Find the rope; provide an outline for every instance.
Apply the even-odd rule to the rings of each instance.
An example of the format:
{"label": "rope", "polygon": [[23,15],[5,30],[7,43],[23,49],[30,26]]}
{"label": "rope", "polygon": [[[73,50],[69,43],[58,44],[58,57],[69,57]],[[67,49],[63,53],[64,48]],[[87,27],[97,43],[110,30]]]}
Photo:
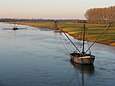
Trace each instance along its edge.
{"label": "rope", "polygon": [[80,51],[72,41],[63,30],[64,35],[66,36],[76,49],[77,50],[78,50],[80,54],[81,52]]}
{"label": "rope", "polygon": [[64,41],[61,37],[62,36],[59,36],[61,41],[63,42],[61,42],[65,49],[68,54],[67,55],[70,53],[69,50],[68,50],[66,45]]}
{"label": "rope", "polygon": [[[60,40],[59,35],[56,33],[54,33],[58,35],[55,35],[56,39],[55,37],[56,40],[54,41],[56,41],[58,45],[60,45],[60,41],[58,40]],[[61,50],[63,48],[61,46],[56,46],[56,48]]]}
{"label": "rope", "polygon": [[[72,47],[75,48],[71,45],[71,43],[68,41],[68,39],[65,37],[65,35],[62,35],[63,38],[66,38],[65,40],[68,41],[68,42],[65,42],[66,43],[66,45],[70,46],[71,48],[68,49],[71,49]],[[73,50],[70,50],[70,51],[73,51]],[[68,43],[69,42],[69,43]],[[75,50],[74,51],[75,51]]]}
{"label": "rope", "polygon": [[[64,43],[64,41],[61,37],[61,34],[56,33],[54,34],[58,34],[54,36],[57,38],[55,38],[58,45],[60,45],[60,43],[63,45],[65,53],[64,51],[64,53],[68,55],[69,55],[70,52],[69,51]],[[57,49],[60,49],[61,51],[62,47],[60,46],[57,47],[56,45]],[[60,40],[60,41],[59,42],[59,40]]]}
{"label": "rope", "polygon": [[110,26],[112,24],[110,23],[105,29],[96,39],[86,51],[87,53],[89,50],[98,40],[105,32]]}
{"label": "rope", "polygon": [[55,28],[59,30],[62,30],[60,31],[64,33],[64,34],[68,39],[78,52],[81,53],[80,51],[72,41],[68,36],[62,29],[62,28],[59,27],[56,20],[54,21],[55,25]]}

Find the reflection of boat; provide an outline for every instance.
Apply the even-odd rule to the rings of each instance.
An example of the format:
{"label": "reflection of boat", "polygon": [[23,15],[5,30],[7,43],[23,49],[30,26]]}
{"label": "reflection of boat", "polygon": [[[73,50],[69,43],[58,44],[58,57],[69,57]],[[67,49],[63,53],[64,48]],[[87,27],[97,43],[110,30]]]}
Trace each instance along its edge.
{"label": "reflection of boat", "polygon": [[79,71],[81,71],[79,72],[90,76],[91,75],[95,73],[94,66],[95,65],[84,65],[76,64],[75,62],[71,62],[71,63],[74,67],[76,69]]}
{"label": "reflection of boat", "polygon": [[71,64],[75,67],[74,68],[80,72],[81,74],[81,86],[85,86],[85,80],[84,79],[85,75],[92,76],[95,72],[94,66],[92,65],[81,65],[76,63],[72,61],[71,60]]}
{"label": "reflection of boat", "polygon": [[82,50],[79,49],[69,37],[66,33],[66,32],[59,28],[59,25],[58,27],[56,20],[55,22],[55,26],[57,30],[61,30],[62,34],[63,32],[66,37],[71,43],[75,48],[77,50],[74,52],[70,53],[71,61],[75,62],[79,64],[83,64],[88,65],[86,64],[91,65],[94,63],[95,57],[96,56],[92,55],[90,50],[92,47],[102,35],[103,35],[110,25],[110,24],[106,27],[104,31],[100,34],[94,42],[89,46],[87,50],[85,50],[85,46],[86,34],[86,30],[88,29],[84,23],[83,27],[81,28],[82,32],[81,34],[82,46]]}

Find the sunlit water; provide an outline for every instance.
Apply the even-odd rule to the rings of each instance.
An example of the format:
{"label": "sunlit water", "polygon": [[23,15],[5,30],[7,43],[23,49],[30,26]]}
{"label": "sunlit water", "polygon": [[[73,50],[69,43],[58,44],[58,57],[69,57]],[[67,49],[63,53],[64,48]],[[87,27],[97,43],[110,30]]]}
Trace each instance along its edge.
{"label": "sunlit water", "polygon": [[[11,27],[10,25],[1,23],[0,26],[1,30],[0,31],[0,86],[115,86],[115,47],[105,46],[107,45],[96,44],[96,46],[92,48],[92,52],[96,57],[95,61],[94,66],[83,66],[75,64],[71,64],[69,54],[68,52],[70,52],[74,51],[74,47],[71,46],[69,41],[67,41],[62,34],[58,33],[56,33],[52,30],[36,28],[24,26],[19,26],[22,27],[27,27],[27,30],[20,30],[16,31],[10,30],[2,30],[3,27]],[[80,41],[76,41],[72,39],[76,45],[80,45],[81,43]]]}

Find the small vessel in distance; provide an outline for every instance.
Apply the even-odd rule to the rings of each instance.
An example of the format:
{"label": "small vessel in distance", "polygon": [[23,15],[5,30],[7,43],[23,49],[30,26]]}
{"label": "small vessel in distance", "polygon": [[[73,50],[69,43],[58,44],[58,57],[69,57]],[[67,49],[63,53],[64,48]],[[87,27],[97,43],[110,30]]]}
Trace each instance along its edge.
{"label": "small vessel in distance", "polygon": [[16,24],[16,22],[12,23],[13,22],[9,22],[7,23],[11,25],[11,27],[5,28],[2,29],[5,30],[15,30],[13,31],[18,30],[24,30],[28,28],[26,28],[18,27],[19,24]]}
{"label": "small vessel in distance", "polygon": [[55,20],[56,30],[61,30],[62,34],[63,32],[66,37],[71,43],[75,48],[77,50],[71,53],[70,54],[71,61],[77,63],[77,64],[88,65],[93,65],[94,64],[95,56],[90,53],[92,52],[87,53],[97,41],[105,32],[108,28],[109,26],[110,28],[111,22],[104,30],[96,39],[88,48],[89,49],[85,50],[85,42],[86,38],[85,40],[86,36],[86,31],[88,28],[87,29],[85,22],[84,24],[82,28],[81,28],[83,32],[82,33],[81,35],[82,39],[81,38],[82,42],[82,51],[77,47],[65,32],[60,28],[59,27],[57,24],[57,20],[56,22]]}
{"label": "small vessel in distance", "polygon": [[12,30],[18,30],[18,28],[17,27],[13,27]]}

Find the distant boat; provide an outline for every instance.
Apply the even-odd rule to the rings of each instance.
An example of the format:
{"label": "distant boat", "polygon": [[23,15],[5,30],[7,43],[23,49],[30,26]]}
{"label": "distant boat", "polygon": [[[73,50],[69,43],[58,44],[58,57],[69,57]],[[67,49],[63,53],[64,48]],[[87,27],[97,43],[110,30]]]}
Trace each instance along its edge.
{"label": "distant boat", "polygon": [[12,28],[12,30],[19,30],[17,29],[19,28],[16,27]]}
{"label": "distant boat", "polygon": [[[60,28],[61,32],[65,33],[64,34],[67,38],[72,44],[76,49],[76,51],[72,53],[70,53],[70,55],[71,61],[72,61],[79,64],[86,65],[92,65],[94,63],[95,57],[95,56],[90,53],[92,52],[88,53],[87,53],[96,42],[100,37],[100,35],[101,37],[103,33],[104,34],[107,29],[110,25],[110,24],[106,27],[102,34],[100,34],[97,38],[87,50],[85,52],[85,46],[83,45],[85,45],[86,31],[87,28],[85,24],[84,24],[82,28],[81,28],[83,31],[82,35],[81,33],[82,37],[82,42],[83,40],[82,45],[82,51],[79,50],[77,46],[76,46],[65,32],[61,29]],[[54,25],[58,26],[56,20],[55,22],[56,24]],[[59,30],[59,27],[58,28]]]}
{"label": "distant boat", "polygon": [[8,23],[13,27],[11,28],[3,28],[3,30],[23,30],[28,28],[22,28],[18,27],[18,26],[15,21],[14,24]]}
{"label": "distant boat", "polygon": [[54,27],[55,25],[55,32],[61,32],[61,30],[59,26],[57,25],[57,21],[56,20],[54,21],[55,23]]}

